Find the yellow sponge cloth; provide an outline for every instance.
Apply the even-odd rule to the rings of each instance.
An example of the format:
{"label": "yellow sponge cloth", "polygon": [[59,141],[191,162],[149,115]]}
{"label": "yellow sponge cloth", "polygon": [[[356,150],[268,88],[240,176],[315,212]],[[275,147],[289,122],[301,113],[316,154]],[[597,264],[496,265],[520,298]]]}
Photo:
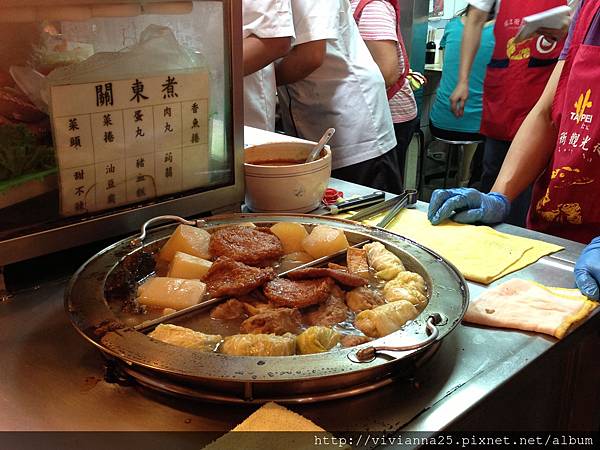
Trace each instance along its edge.
{"label": "yellow sponge cloth", "polygon": [[204,450],[229,450],[233,449],[256,450],[272,450],[288,449],[315,450],[315,437],[332,436],[323,429],[304,417],[288,409],[273,402],[269,402],[260,408],[232,430],[204,448]]}
{"label": "yellow sponge cloth", "polygon": [[288,409],[273,402],[270,402],[265,404],[232,430],[234,431],[310,431],[323,432],[324,430],[309,420],[298,414]]}

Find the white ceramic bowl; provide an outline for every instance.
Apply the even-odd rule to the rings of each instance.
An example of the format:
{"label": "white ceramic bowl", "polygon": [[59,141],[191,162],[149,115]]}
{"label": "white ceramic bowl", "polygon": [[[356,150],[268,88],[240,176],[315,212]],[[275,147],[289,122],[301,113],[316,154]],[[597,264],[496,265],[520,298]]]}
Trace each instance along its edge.
{"label": "white ceramic bowl", "polygon": [[254,212],[276,212],[305,213],[318,208],[329,181],[331,173],[331,149],[326,145],[318,159],[310,163],[303,163],[315,144],[311,143],[289,141],[268,143],[247,147],[245,151],[245,202],[247,207]]}

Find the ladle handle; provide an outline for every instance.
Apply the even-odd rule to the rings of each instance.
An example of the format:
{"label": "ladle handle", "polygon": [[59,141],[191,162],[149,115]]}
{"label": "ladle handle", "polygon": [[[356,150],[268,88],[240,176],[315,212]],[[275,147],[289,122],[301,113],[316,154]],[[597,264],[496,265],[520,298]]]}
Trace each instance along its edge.
{"label": "ladle handle", "polygon": [[330,128],[326,130],[326,131],[319,141],[309,154],[305,162],[308,163],[314,161],[320,153],[321,151],[331,138],[335,132],[335,128]]}
{"label": "ladle handle", "polygon": [[147,234],[147,227],[156,222],[167,221],[175,221],[181,224],[199,227],[205,222],[201,219],[197,219],[191,220],[185,219],[179,216],[171,215],[164,215],[151,218],[144,223],[141,228],[141,232],[139,236],[131,240],[130,245],[135,246],[142,245],[145,238]]}
{"label": "ladle handle", "polygon": [[392,351],[396,352],[422,349],[437,340],[439,333],[437,326],[443,323],[443,317],[438,313],[433,313],[428,319],[426,325],[426,329],[428,337],[422,341],[417,343],[401,346],[370,346],[348,354],[348,358],[353,362],[358,363],[367,363],[373,361],[376,357],[378,352],[385,351]]}

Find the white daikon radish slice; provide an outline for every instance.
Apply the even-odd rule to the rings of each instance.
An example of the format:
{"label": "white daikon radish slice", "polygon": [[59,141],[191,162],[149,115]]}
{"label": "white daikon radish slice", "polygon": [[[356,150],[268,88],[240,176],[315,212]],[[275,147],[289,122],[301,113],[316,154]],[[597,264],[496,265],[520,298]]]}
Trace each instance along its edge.
{"label": "white daikon radish slice", "polygon": [[208,249],[211,236],[206,230],[192,226],[186,225],[179,225],[166,243],[159,252],[159,257],[164,260],[171,261],[177,251],[201,258],[206,259],[210,259],[210,254]]}
{"label": "white daikon radish slice", "polygon": [[303,247],[306,253],[310,254],[315,259],[332,254],[349,247],[349,245],[343,230],[324,225],[315,226],[309,236],[303,239]]}
{"label": "white daikon radish slice", "polygon": [[302,224],[293,222],[279,222],[272,226],[270,229],[273,234],[279,238],[283,246],[284,252],[286,254],[303,251],[302,240],[308,236],[308,233]]}
{"label": "white daikon radish slice", "polygon": [[178,310],[194,305],[200,302],[204,295],[206,290],[206,285],[198,280],[190,280],[177,278],[161,277],[155,277],[149,279],[138,288],[137,297],[137,301],[141,304],[154,308],[170,308]]}
{"label": "white daikon radish slice", "polygon": [[211,267],[212,263],[211,261],[184,253],[178,251],[175,254],[169,266],[168,277],[188,279],[202,279]]}

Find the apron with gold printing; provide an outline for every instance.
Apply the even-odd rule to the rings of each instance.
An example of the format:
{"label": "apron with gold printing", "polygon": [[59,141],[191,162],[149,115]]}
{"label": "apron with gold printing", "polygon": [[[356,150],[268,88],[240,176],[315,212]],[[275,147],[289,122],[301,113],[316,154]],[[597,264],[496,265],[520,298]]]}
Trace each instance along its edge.
{"label": "apron with gold printing", "polygon": [[587,0],[581,10],[557,89],[553,105],[553,120],[558,130],[558,136],[553,156],[548,167],[535,184],[528,219],[528,227],[546,233],[585,243],[600,234],[600,46],[583,44],[590,26],[600,7],[600,2]]}
{"label": "apron with gold printing", "polygon": [[503,0],[500,5],[494,29],[494,33],[496,42],[492,59],[488,65],[484,82],[483,110],[480,134],[502,141],[511,141],[525,118],[540,97],[560,54],[565,41],[550,42],[540,35],[515,44],[514,39],[520,27],[523,17],[566,4],[566,0]]}

